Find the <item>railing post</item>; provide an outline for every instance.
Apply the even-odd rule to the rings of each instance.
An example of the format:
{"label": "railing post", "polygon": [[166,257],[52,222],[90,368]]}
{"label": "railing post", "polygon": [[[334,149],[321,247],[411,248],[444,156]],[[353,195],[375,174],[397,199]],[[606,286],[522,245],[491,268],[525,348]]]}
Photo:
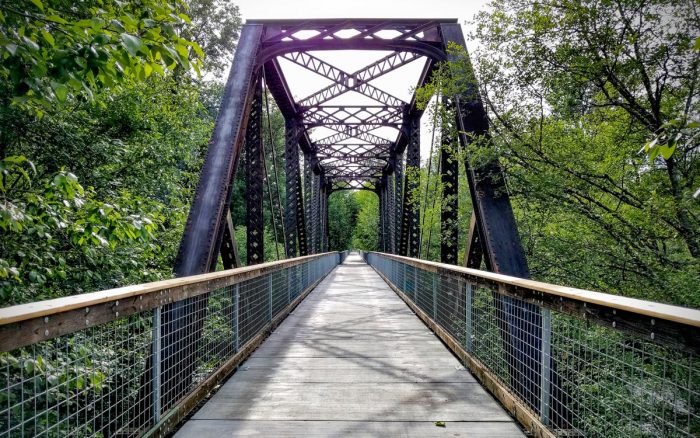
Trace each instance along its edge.
{"label": "railing post", "polygon": [[234,314],[235,322],[234,320],[235,340],[235,351],[238,352],[240,344],[240,337],[239,322],[240,318],[239,311],[240,289],[240,284],[236,283],[234,287]]}
{"label": "railing post", "polygon": [[549,309],[541,308],[542,332],[541,358],[540,395],[540,420],[545,425],[549,425],[550,407],[550,377],[551,343],[551,314]]}
{"label": "railing post", "polygon": [[404,293],[408,292],[407,287],[407,266],[405,263],[401,263],[403,264],[403,289]]}
{"label": "railing post", "polygon": [[433,302],[432,300],[433,315],[433,319],[436,323],[437,321],[437,274],[433,273],[432,290],[432,294]]}
{"label": "railing post", "polygon": [[272,276],[272,272],[268,272],[268,305],[269,303],[268,310],[268,318],[270,322],[272,321],[273,303],[273,298]]}
{"label": "railing post", "polygon": [[413,300],[417,305],[417,299],[418,279],[418,269],[415,266],[413,269],[414,273],[413,278],[414,276],[413,298]]}
{"label": "railing post", "polygon": [[152,347],[153,348],[152,355],[152,381],[153,415],[154,423],[160,422],[161,406],[161,329],[161,315],[162,307],[158,306],[153,311],[153,321],[152,334],[153,338]]}
{"label": "railing post", "polygon": [[471,283],[467,282],[465,286],[465,350],[469,353],[473,353],[473,344],[472,340],[473,326],[472,316],[473,300],[473,292]]}

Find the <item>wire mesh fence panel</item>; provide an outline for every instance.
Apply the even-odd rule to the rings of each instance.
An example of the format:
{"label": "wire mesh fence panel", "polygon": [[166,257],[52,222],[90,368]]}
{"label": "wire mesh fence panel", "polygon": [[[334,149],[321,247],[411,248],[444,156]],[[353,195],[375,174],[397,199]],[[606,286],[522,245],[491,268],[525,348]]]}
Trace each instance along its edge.
{"label": "wire mesh fence panel", "polygon": [[[117,437],[139,436],[154,428],[165,415],[174,409],[235,357],[245,344],[272,326],[271,321],[340,262],[340,254],[330,253],[272,264],[256,275],[247,274],[239,280],[238,269],[217,274],[211,284],[208,277],[198,281],[181,280],[187,284],[174,290],[172,280],[159,290],[156,282],[140,297],[127,296],[131,303],[141,303],[140,308],[107,298],[98,304],[71,309],[69,313],[56,312],[36,321],[28,319],[23,324],[45,324],[46,329],[35,336],[45,335],[46,340],[28,343],[0,352],[0,437]],[[0,328],[20,332],[23,326],[13,327],[9,321]],[[71,332],[51,337],[54,330]],[[99,314],[101,306],[107,308],[110,314]],[[4,339],[4,346],[15,341]],[[228,283],[222,287],[217,287],[220,282]],[[101,318],[107,322],[97,323]]]}
{"label": "wire mesh fence panel", "polygon": [[[488,376],[504,388],[547,429],[556,435],[602,437],[681,437],[700,436],[700,366],[696,346],[662,342],[654,337],[654,319],[650,319],[651,336],[643,336],[627,322],[625,327],[597,316],[606,312],[583,308],[589,319],[582,318],[582,312],[563,311],[567,306],[538,304],[538,300],[525,301],[503,293],[506,284],[500,284],[491,277],[484,281],[472,278],[479,272],[471,270],[469,274],[449,266],[376,253],[364,253],[365,259],[428,318],[444,330],[474,362],[487,370]],[[684,328],[697,334],[697,327],[689,326]],[[529,295],[543,297],[538,290]],[[611,310],[609,314],[618,316],[622,313]]]}

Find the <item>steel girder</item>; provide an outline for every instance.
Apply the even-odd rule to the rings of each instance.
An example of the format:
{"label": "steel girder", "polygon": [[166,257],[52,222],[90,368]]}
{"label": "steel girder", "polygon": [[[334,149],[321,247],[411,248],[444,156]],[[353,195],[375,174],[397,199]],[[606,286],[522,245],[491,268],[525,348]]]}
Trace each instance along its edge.
{"label": "steel girder", "polygon": [[395,153],[393,157],[394,177],[394,199],[395,207],[393,215],[394,215],[395,226],[393,239],[394,243],[394,254],[401,254],[400,246],[402,231],[402,213],[403,203],[404,167],[404,161],[403,154],[397,154]]}
{"label": "steel girder", "polygon": [[420,121],[419,117],[413,117],[410,121],[408,140],[406,151],[406,161],[404,181],[402,214],[401,223],[401,231],[400,254],[412,257],[418,257],[420,242],[420,212],[416,195],[419,185],[420,151]]}
{"label": "steel girder", "polygon": [[[440,174],[442,190],[441,204],[440,241],[440,257],[442,263],[457,264],[458,250],[457,242],[459,241],[458,232],[458,168],[456,139],[451,136],[455,126],[453,121],[444,121],[448,126],[443,125],[442,134],[442,141],[440,153]],[[443,105],[451,106],[451,101],[443,97]]]}
{"label": "steel girder", "polygon": [[299,161],[298,130],[298,126],[294,121],[286,120],[285,125],[285,163],[286,185],[286,212],[285,219],[287,258],[297,257],[297,230],[299,215],[299,211],[303,211],[303,199],[301,191],[301,186],[299,183],[301,179]]}
{"label": "steel girder", "polygon": [[246,134],[245,151],[245,175],[246,187],[245,191],[246,203],[247,251],[247,265],[264,263],[264,227],[263,204],[263,184],[264,178],[263,163],[264,157],[261,131],[262,125],[262,84],[259,80],[254,90]]}
{"label": "steel girder", "polygon": [[306,240],[305,244],[306,252],[304,255],[308,255],[314,253],[313,244],[313,232],[312,225],[314,218],[312,214],[313,182],[313,174],[310,154],[304,153],[304,165],[303,188],[304,192],[303,199],[303,207],[305,214],[306,221],[305,234]]}
{"label": "steel girder", "polygon": [[[481,242],[487,268],[492,271],[524,278],[529,278],[529,270],[506,187],[503,171],[498,161],[494,160],[474,169],[466,159],[465,165],[476,221],[476,229],[479,235],[475,241]],[[537,409],[540,401],[539,382],[541,362],[542,317],[538,306],[515,299],[494,294],[497,310],[500,314],[498,320],[502,322],[499,328],[509,367],[513,389],[531,408]],[[459,140],[464,147],[474,138],[488,136],[488,121],[476,82],[473,80],[460,84],[463,91],[454,97]],[[441,30],[445,47],[451,42],[465,48],[465,42],[459,24],[441,24]],[[561,406],[552,406],[553,421],[566,423],[559,414],[565,411]],[[560,387],[555,365],[551,362],[553,388]],[[450,54],[448,59],[458,62],[465,62],[455,54]],[[470,71],[465,77],[474,78],[474,72]]]}
{"label": "steel girder", "polygon": [[[333,190],[356,189],[380,189],[391,185],[390,180],[381,185],[382,178],[395,172],[393,186],[394,209],[383,209],[388,218],[400,212],[401,222],[394,225],[400,254],[418,255],[420,217],[417,203],[412,198],[417,185],[416,174],[420,165],[419,122],[421,111],[415,104],[415,96],[408,103],[383,89],[375,79],[411,62],[425,62],[417,86],[427,83],[437,62],[448,59],[447,46],[449,42],[465,45],[461,31],[455,20],[314,20],[248,21],[243,28],[220,111],[182,240],[175,268],[177,275],[193,275],[214,269],[224,233],[232,182],[253,102],[253,86],[262,75],[285,119],[299,124],[298,146],[304,154],[303,206],[296,209],[306,214],[308,252],[317,252],[327,248],[327,197]],[[525,277],[528,273],[500,167],[497,162],[476,169],[466,168],[475,214],[473,242],[480,242],[487,267],[494,271]],[[500,329],[509,352],[518,352],[515,360],[537,372],[533,360],[540,352],[523,350],[528,341],[539,339],[541,332],[521,326],[539,327],[540,315],[508,298],[499,302],[508,323]],[[484,110],[474,83],[471,91],[455,98],[461,144],[467,144],[471,137],[464,134],[484,134],[488,128]],[[330,85],[298,101],[290,90],[280,62],[285,59],[330,80]],[[381,50],[389,53],[364,68],[350,72],[324,61],[316,52],[326,50]],[[164,321],[164,358],[180,342],[172,336],[180,327],[174,321]],[[342,105],[332,101],[347,93],[357,93],[372,101],[372,105]],[[537,403],[527,382],[516,382],[513,387],[533,406]],[[313,140],[314,128],[335,132],[324,138]],[[402,168],[391,156],[405,151],[406,164]],[[386,138],[386,128],[397,128],[397,139]],[[185,303],[179,313],[165,312],[184,321]],[[188,333],[196,336],[201,330],[193,326]],[[250,223],[249,233],[262,229]],[[253,189],[256,183],[249,179]]]}

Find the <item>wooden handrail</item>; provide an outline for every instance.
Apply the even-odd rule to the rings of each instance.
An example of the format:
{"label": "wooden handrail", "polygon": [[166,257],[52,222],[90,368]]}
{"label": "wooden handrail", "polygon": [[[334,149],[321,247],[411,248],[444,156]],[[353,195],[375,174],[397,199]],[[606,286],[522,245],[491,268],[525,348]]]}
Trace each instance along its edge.
{"label": "wooden handrail", "polygon": [[449,272],[460,275],[488,281],[501,285],[507,285],[548,295],[633,313],[659,319],[670,321],[694,327],[700,327],[700,309],[671,305],[650,301],[557,285],[485,271],[407,257],[392,254],[376,252],[384,257],[397,260],[433,272]]}
{"label": "wooden handrail", "polygon": [[158,281],[77,295],[0,308],[0,326],[11,324],[38,318],[50,317],[55,315],[106,303],[116,302],[123,300],[163,291],[225,279],[230,279],[233,283],[256,277],[273,270],[289,267],[334,253],[328,252],[289,259],[204,274]]}

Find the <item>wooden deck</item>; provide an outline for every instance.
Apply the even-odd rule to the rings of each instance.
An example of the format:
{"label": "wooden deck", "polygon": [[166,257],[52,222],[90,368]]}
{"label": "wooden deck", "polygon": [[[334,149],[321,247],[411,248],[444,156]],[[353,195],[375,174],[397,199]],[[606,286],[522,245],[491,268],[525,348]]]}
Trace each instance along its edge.
{"label": "wooden deck", "polygon": [[[520,437],[525,436],[517,424],[369,266],[353,253],[317,287],[198,412],[176,433],[177,438],[192,437],[201,438],[235,436],[417,436]],[[437,426],[435,422],[444,422],[444,427]]]}

